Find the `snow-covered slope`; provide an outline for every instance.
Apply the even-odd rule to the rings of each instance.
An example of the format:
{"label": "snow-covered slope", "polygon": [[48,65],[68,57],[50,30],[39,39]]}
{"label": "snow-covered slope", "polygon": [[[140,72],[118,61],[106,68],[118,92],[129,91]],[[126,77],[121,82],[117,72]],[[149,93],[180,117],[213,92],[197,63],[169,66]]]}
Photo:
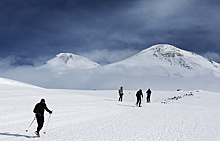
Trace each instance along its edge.
{"label": "snow-covered slope", "polygon": [[41,66],[44,68],[49,68],[54,71],[62,71],[76,69],[86,69],[99,67],[101,66],[97,63],[92,61],[87,58],[77,55],[69,53],[61,53],[57,55],[56,56],[56,57],[46,62],[45,65]]}
{"label": "snow-covered slope", "polygon": [[114,67],[116,67],[120,68],[121,66],[124,67],[131,69],[132,68],[139,68],[141,67],[147,71],[151,74],[153,73],[157,75],[166,75],[170,77],[178,77],[189,76],[193,76],[197,74],[201,74],[201,75],[209,73],[213,73],[217,76],[220,76],[220,64],[213,61],[207,59],[195,53],[182,50],[171,45],[165,44],[159,44],[161,45],[156,45],[146,49],[135,55],[129,58],[113,64],[108,65],[107,68],[110,69]]}
{"label": "snow-covered slope", "polygon": [[[220,65],[217,63],[207,59],[195,53],[183,50],[182,50],[171,45],[163,44],[159,45],[156,45],[151,47],[147,49],[142,51],[143,52],[139,53],[144,55],[149,53],[156,57],[160,60],[164,62],[168,62],[168,64],[169,64],[176,67],[177,66],[191,70],[195,70],[201,67],[202,68],[206,68],[211,70],[218,71],[220,70]],[[164,63],[161,63],[161,65],[164,65]]]}
{"label": "snow-covered slope", "polygon": [[[86,141],[220,141],[220,119],[220,93],[215,93],[201,90],[191,91],[158,91],[152,90],[151,103],[146,103],[146,96],[144,88],[144,98],[142,101],[142,107],[135,107],[136,98],[135,95],[137,90],[130,90],[124,89],[124,94],[122,103],[118,101],[118,90],[107,90],[99,91],[85,90],[87,91],[77,90],[47,89],[28,89],[21,90],[7,88],[9,89],[0,90],[0,140],[3,141]],[[33,107],[39,102],[41,98],[45,98],[47,106],[53,112],[51,116],[45,110],[44,119],[44,126],[40,132],[41,137],[37,139],[35,133],[37,126],[37,122],[34,118]],[[33,124],[30,125],[33,120]]]}
{"label": "snow-covered slope", "polygon": [[0,78],[0,89],[4,89],[7,88],[5,89],[12,88],[41,88],[39,87],[25,83],[24,83],[17,81],[4,78]]}

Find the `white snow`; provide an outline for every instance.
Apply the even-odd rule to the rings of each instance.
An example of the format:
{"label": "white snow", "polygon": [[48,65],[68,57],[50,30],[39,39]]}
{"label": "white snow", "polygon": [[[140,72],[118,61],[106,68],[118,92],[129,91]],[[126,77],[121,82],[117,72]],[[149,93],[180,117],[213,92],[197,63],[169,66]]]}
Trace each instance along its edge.
{"label": "white snow", "polygon": [[[197,54],[179,49],[171,45],[163,44],[159,44],[146,49],[137,54],[126,59],[112,64],[97,67],[96,63],[90,61],[86,58],[68,53],[63,53],[59,54],[53,59],[48,61],[44,66],[36,68],[18,67],[15,69],[8,70],[0,73],[0,77],[3,77],[21,81],[27,83],[46,88],[73,89],[82,89],[86,90],[99,89],[116,89],[121,85],[130,89],[136,89],[148,86],[155,90],[172,91],[180,88],[186,90],[199,89],[203,89],[203,90],[220,92],[219,86],[220,78],[220,64],[209,60]],[[94,67],[87,67],[91,65]]]}
{"label": "white snow", "polygon": [[23,88],[24,86],[24,88],[28,87],[29,89],[29,87],[34,88],[41,88],[39,87],[25,83],[19,82],[20,81],[15,81],[10,79],[2,78],[0,78],[0,89],[9,89],[10,87],[15,88]]}
{"label": "white snow", "polygon": [[39,67],[39,69],[47,68],[50,69],[55,72],[59,72],[67,70],[78,69],[84,69],[95,68],[101,66],[98,63],[94,62],[89,59],[88,58],[77,55],[70,53],[62,53],[58,54],[52,59],[46,62],[43,66]]}
{"label": "white snow", "polygon": [[144,67],[149,71],[156,71],[160,70],[160,74],[165,73],[169,74],[169,77],[175,74],[177,74],[182,77],[187,76],[195,76],[196,74],[200,74],[202,75],[207,74],[211,72],[215,74],[220,76],[220,65],[217,63],[207,59],[197,54],[188,51],[182,50],[171,45],[165,44],[159,44],[146,49],[135,55],[129,58],[113,64],[110,64],[109,67],[111,67],[115,66],[120,67],[120,65],[128,67]]}
{"label": "white snow", "polygon": [[[135,107],[136,97],[135,98],[136,90],[129,90],[124,86],[124,95],[122,103],[118,101],[118,90],[82,90],[46,89],[29,86],[30,87],[19,86],[8,81],[6,86],[2,83],[6,79],[0,79],[0,140],[5,141],[41,140],[44,141],[127,141],[201,141],[220,141],[220,103],[220,93],[199,90],[185,91],[156,91],[152,89],[151,103],[146,103],[146,91],[148,88],[143,88],[144,98],[142,101],[142,107]],[[48,108],[53,110],[47,129],[46,134],[43,133],[48,122],[49,114],[45,111],[45,122],[44,127],[41,131],[41,138],[35,138],[34,132],[37,125],[35,120],[32,126],[28,130],[28,127],[34,118],[33,109],[35,104],[39,102],[41,98],[45,98]]]}

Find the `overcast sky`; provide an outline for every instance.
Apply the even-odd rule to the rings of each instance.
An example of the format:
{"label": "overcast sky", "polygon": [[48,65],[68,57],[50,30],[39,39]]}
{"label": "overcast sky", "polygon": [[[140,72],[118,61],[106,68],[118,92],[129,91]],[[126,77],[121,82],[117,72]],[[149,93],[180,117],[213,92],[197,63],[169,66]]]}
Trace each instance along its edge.
{"label": "overcast sky", "polygon": [[182,49],[197,53],[220,63],[220,0],[0,0],[0,64],[17,65],[41,65],[47,60],[53,58],[56,54],[68,52],[84,56],[89,58],[101,64],[105,64],[115,62],[126,58],[137,53],[142,50],[157,44],[170,44]]}

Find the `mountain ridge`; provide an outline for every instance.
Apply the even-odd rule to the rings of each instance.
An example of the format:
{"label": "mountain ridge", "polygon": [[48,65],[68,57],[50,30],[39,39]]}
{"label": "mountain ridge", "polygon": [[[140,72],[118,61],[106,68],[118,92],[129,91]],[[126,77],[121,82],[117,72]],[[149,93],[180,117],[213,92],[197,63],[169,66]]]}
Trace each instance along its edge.
{"label": "mountain ridge", "polygon": [[128,67],[146,67],[155,66],[157,65],[167,69],[170,69],[171,72],[173,68],[174,69],[176,70],[178,69],[182,69],[182,71],[193,70],[189,72],[196,71],[198,71],[204,69],[211,70],[217,73],[220,73],[220,65],[217,63],[199,55],[193,52],[186,51],[178,48],[171,45],[165,44],[158,44],[160,45],[155,45],[146,49],[145,49],[134,55],[128,58],[118,62],[112,64],[106,65],[109,66],[115,66],[120,67],[120,65],[122,65]]}
{"label": "mountain ridge", "polygon": [[[180,49],[174,46],[167,44],[157,44],[159,45],[155,45],[143,50],[136,54],[123,60],[102,66],[96,62],[93,61],[85,57],[78,55],[77,55],[70,53],[60,53],[58,54],[53,58],[47,61],[43,66],[47,66],[47,68],[56,69],[60,70],[60,71],[64,70],[73,69],[89,69],[98,67],[102,67],[109,66],[117,64],[121,64],[125,65],[127,62],[127,66],[140,66],[149,65],[145,63],[148,62],[153,62],[153,63],[161,65],[161,62],[166,64],[162,65],[166,67],[170,64],[172,66],[180,66],[189,70],[193,70],[197,67],[202,66],[205,68],[209,67],[215,71],[220,69],[220,64],[193,52],[188,51]],[[137,60],[132,61],[130,60],[135,59]],[[197,61],[192,61],[195,59]]]}
{"label": "mountain ridge", "polygon": [[[54,62],[48,61],[50,63],[40,67],[27,70],[18,70],[17,74],[12,71],[7,72],[5,76],[8,78],[18,80],[27,83],[46,88],[77,89],[118,89],[118,87],[123,86],[129,89],[136,89],[148,87],[157,90],[173,90],[179,88],[188,90],[199,89],[219,91],[220,73],[220,64],[203,57],[195,53],[186,51],[167,44],[160,44],[148,48],[128,58],[121,61],[99,67],[76,69],[66,65],[71,65],[75,59],[71,60],[76,55],[65,54],[59,54],[56,58],[55,65],[50,65]],[[81,62],[81,56],[79,56],[79,62]],[[24,71],[26,73],[21,75]],[[58,66],[56,64],[58,60]]]}
{"label": "mountain ridge", "polygon": [[59,75],[64,73],[68,71],[79,70],[88,70],[93,69],[98,70],[99,73],[102,73],[102,70],[112,72],[110,71],[117,73],[117,71],[123,73],[130,72],[131,75],[136,75],[137,71],[131,72],[129,70],[137,68],[141,71],[142,70],[146,70],[149,74],[162,76],[166,76],[172,78],[182,77],[187,76],[187,77],[197,75],[205,75],[211,73],[215,73],[213,74],[220,78],[220,64],[219,64],[204,57],[193,52],[187,51],[168,44],[158,44],[145,49],[134,55],[126,59],[113,63],[102,66],[95,62],[85,57],[84,57],[70,53],[61,53],[57,54],[54,58],[46,62],[42,68],[50,69],[54,72],[58,72]]}

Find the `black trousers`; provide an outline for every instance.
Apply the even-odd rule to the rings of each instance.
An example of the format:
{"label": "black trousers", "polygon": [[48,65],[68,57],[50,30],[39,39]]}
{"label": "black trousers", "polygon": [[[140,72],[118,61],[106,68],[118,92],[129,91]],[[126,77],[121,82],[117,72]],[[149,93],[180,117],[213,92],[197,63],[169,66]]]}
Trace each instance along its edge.
{"label": "black trousers", "polygon": [[150,100],[150,97],[147,97],[147,101],[149,104]]}
{"label": "black trousers", "polygon": [[38,125],[37,129],[37,133],[40,133],[38,132],[42,129],[44,122],[44,116],[42,115],[36,114],[36,117]]}
{"label": "black trousers", "polygon": [[140,107],[141,105],[141,97],[140,99],[138,96],[136,105]]}
{"label": "black trousers", "polygon": [[122,101],[123,94],[120,94],[119,97],[119,101]]}

